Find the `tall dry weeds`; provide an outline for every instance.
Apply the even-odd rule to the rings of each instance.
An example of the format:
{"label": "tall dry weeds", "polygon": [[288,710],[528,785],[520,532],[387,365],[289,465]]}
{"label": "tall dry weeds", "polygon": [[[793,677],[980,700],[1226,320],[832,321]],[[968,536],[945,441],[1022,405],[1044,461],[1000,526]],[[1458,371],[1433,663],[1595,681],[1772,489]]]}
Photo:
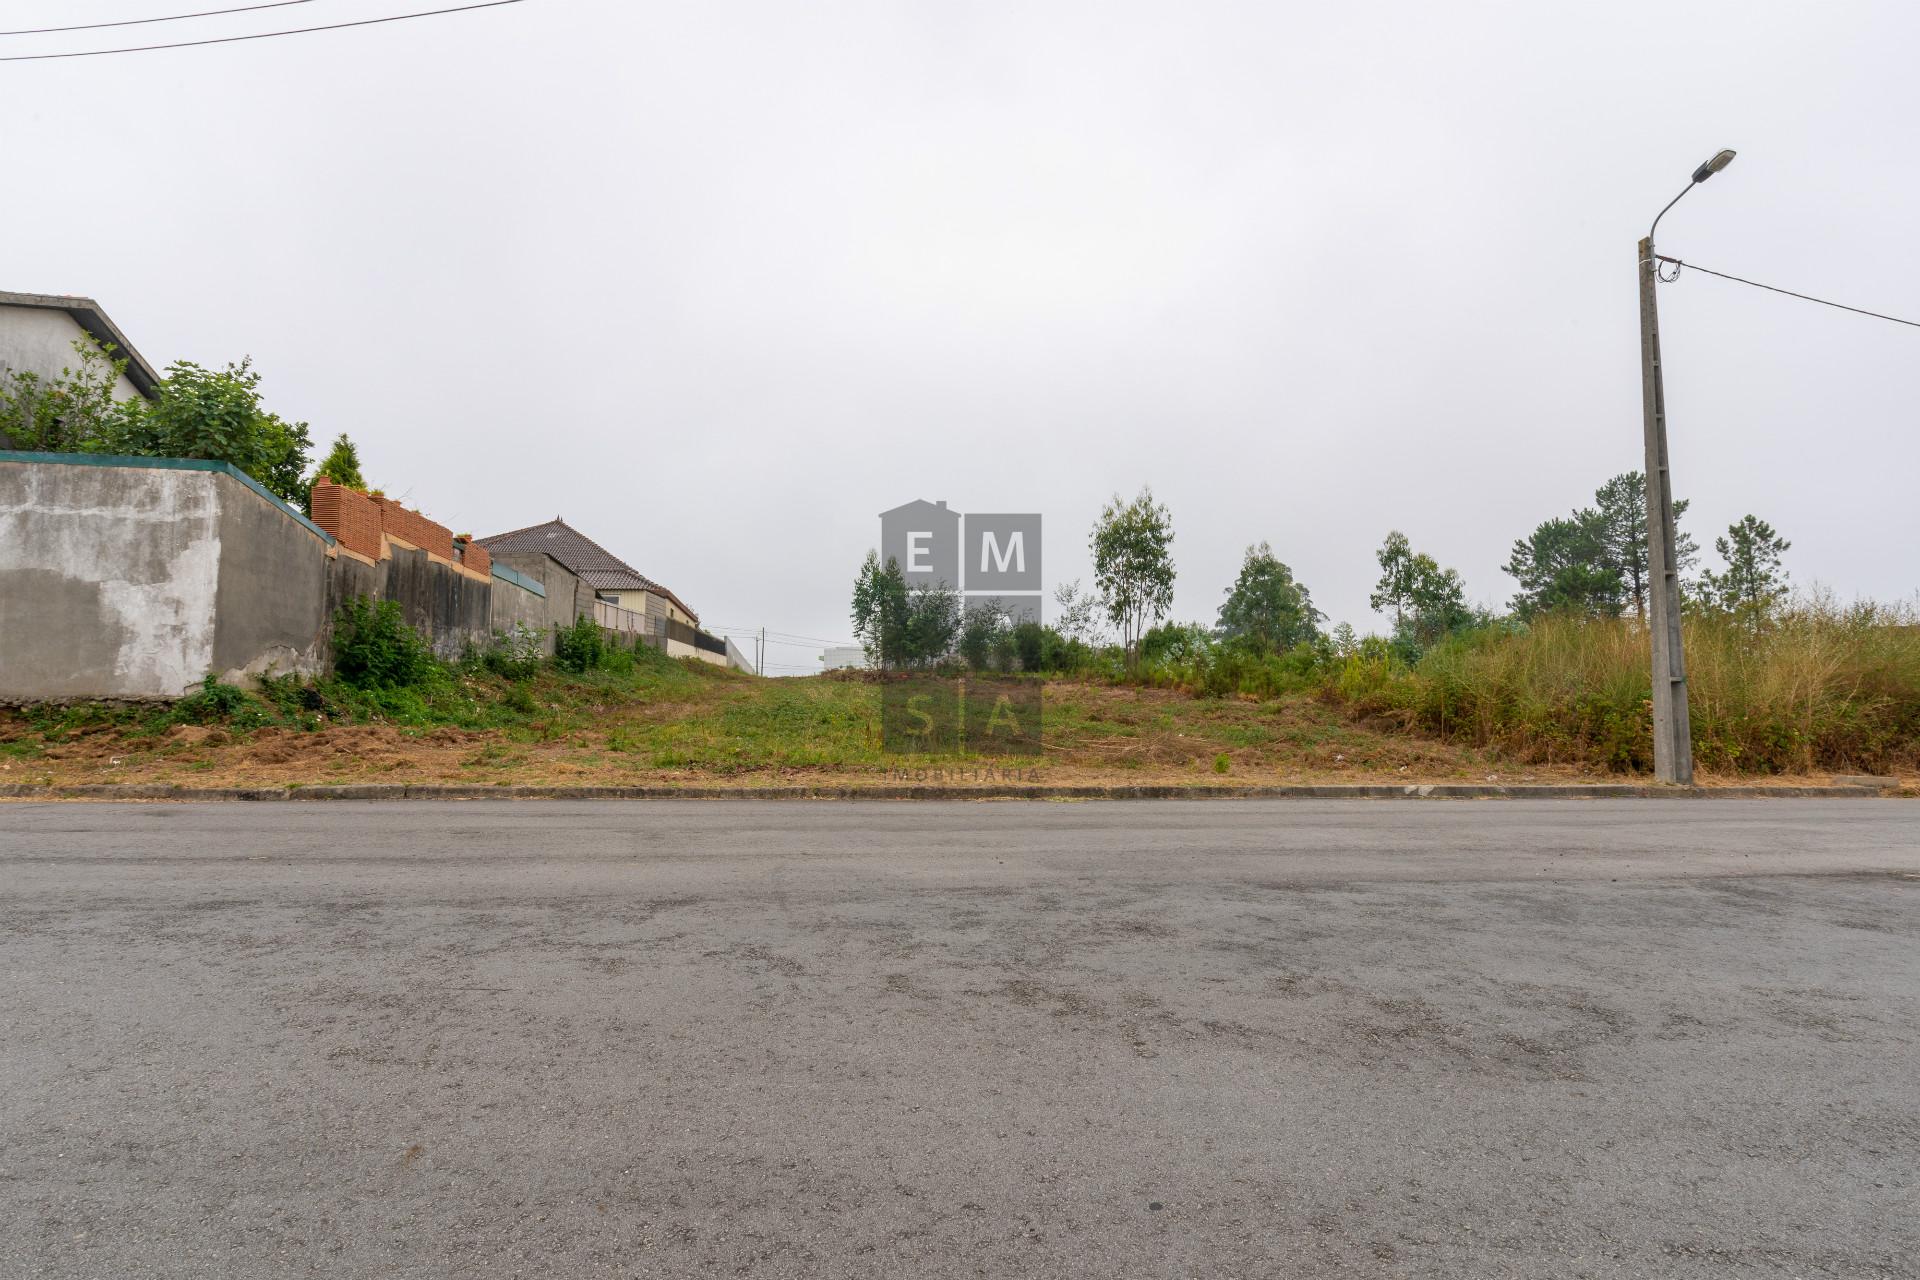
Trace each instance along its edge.
{"label": "tall dry weeds", "polygon": [[[1690,616],[1683,622],[1688,668],[1692,735],[1697,763],[1709,770],[1734,773],[1792,773],[1826,769],[1888,771],[1920,769],[1920,616],[1911,605],[1839,605],[1828,595],[1800,597],[1780,615],[1757,626],[1721,615]],[[1544,618],[1523,629],[1492,628],[1451,639],[1408,668],[1381,657],[1351,659],[1333,674],[1327,693],[1359,713],[1401,718],[1447,738],[1498,749],[1525,763],[1585,763],[1628,772],[1651,769],[1650,667],[1645,629],[1636,622]]]}

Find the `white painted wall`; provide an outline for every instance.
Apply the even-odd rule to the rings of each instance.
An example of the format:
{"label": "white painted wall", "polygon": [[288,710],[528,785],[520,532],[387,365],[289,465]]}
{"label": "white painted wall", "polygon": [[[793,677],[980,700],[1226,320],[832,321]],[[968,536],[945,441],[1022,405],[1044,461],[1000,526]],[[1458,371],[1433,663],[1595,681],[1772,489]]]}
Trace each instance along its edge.
{"label": "white painted wall", "polygon": [[[66,312],[47,308],[0,305],[0,370],[32,371],[46,381],[58,377],[63,368],[74,368],[79,358],[71,346],[73,342],[86,336],[85,330]],[[122,400],[134,398],[139,394],[131,381],[122,374],[116,385],[116,395]]]}

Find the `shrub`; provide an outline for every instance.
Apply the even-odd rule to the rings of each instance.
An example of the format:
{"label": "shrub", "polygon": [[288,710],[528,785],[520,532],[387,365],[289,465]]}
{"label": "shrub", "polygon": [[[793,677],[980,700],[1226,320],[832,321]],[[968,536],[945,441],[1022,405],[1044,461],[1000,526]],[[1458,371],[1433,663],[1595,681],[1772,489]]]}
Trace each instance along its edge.
{"label": "shrub", "polygon": [[1027,621],[1016,624],[1012,629],[1010,636],[1014,658],[1021,671],[1032,673],[1041,671],[1055,665],[1055,645],[1059,637],[1037,622]]}
{"label": "shrub", "polygon": [[1259,638],[1243,637],[1223,641],[1215,639],[1204,627],[1167,625],[1150,630],[1142,640],[1142,662],[1129,678],[1152,687],[1170,688],[1211,697],[1238,696],[1264,698],[1321,687],[1336,655],[1331,641],[1320,635],[1281,653],[1263,652]]}
{"label": "shrub", "polygon": [[600,661],[601,667],[611,675],[624,677],[631,676],[636,668],[636,645],[623,644],[618,637],[609,637]]}
{"label": "shrub", "polygon": [[557,631],[554,656],[555,665],[563,670],[578,673],[588,671],[600,665],[605,649],[602,631],[592,615],[580,615],[571,626]]}
{"label": "shrub", "polygon": [[1009,614],[1004,609],[992,604],[981,604],[965,611],[961,622],[957,650],[958,655],[971,670],[978,672],[1005,668],[1010,661],[1013,647]]}
{"label": "shrub", "polygon": [[1211,644],[1211,635],[1205,627],[1197,623],[1166,623],[1152,628],[1142,636],[1139,646],[1139,657],[1142,662],[1149,665],[1188,661],[1207,650]]}
{"label": "shrub", "polygon": [[399,604],[393,601],[372,601],[365,597],[352,597],[341,605],[334,618],[333,655],[335,674],[346,684],[365,690],[423,687],[440,675],[440,666],[422,636],[404,621]]}
{"label": "shrub", "polygon": [[201,724],[218,721],[229,721],[238,718],[261,718],[260,709],[245,690],[218,681],[213,673],[208,672],[199,689],[174,703],[173,718],[181,722]]}
{"label": "shrub", "polygon": [[97,452],[111,450],[145,411],[145,402],[138,398],[122,401],[115,390],[128,362],[125,357],[116,358],[113,344],[98,344],[88,337],[72,342],[77,365],[64,368],[59,376],[47,380],[33,372],[0,368],[0,441],[11,440],[10,448],[63,452]]}
{"label": "shrub", "polygon": [[316,714],[328,714],[334,710],[322,690],[314,684],[303,680],[299,675],[290,673],[284,676],[262,675],[259,679],[259,696],[283,716],[291,718],[297,723],[308,724],[308,718]]}
{"label": "shrub", "polygon": [[491,644],[482,655],[482,663],[489,670],[509,680],[518,681],[530,678],[537,673],[543,658],[541,635],[538,630],[523,622],[516,622],[509,630],[496,633]]}

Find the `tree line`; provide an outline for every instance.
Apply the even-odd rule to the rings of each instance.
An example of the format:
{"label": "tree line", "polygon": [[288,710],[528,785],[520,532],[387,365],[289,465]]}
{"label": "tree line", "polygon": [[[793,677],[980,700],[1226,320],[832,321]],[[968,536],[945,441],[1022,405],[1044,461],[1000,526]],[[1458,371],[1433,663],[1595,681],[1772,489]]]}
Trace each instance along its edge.
{"label": "tree line", "polygon": [[[1327,633],[1309,590],[1265,541],[1247,547],[1239,571],[1212,623],[1167,624],[1176,579],[1172,512],[1145,487],[1131,501],[1116,494],[1104,507],[1089,536],[1094,588],[1084,594],[1077,580],[1059,587],[1050,623],[1020,622],[989,606],[964,607],[958,592],[944,583],[909,585],[897,563],[870,550],[855,578],[851,623],[872,664],[887,670],[961,664],[976,670],[1073,671],[1110,659],[1131,670],[1163,658],[1186,662],[1201,654],[1260,662],[1290,654],[1301,663],[1322,660],[1374,645],[1411,662],[1450,635],[1495,625],[1522,626],[1546,615],[1645,620],[1651,587],[1646,542],[1645,480],[1639,472],[1626,472],[1599,486],[1593,505],[1543,522],[1513,545],[1505,570],[1518,584],[1505,615],[1469,603],[1461,574],[1414,548],[1403,531],[1390,531],[1375,556],[1380,572],[1368,602],[1392,619],[1388,636],[1362,639],[1345,622]],[[1785,600],[1788,578],[1781,559],[1791,545],[1764,521],[1748,514],[1714,542],[1723,567],[1704,570],[1683,585],[1687,608],[1727,612],[1759,623]],[[1691,570],[1700,558],[1697,543],[1682,532],[1675,545],[1681,569]]]}
{"label": "tree line", "polygon": [[[1651,589],[1647,542],[1648,527],[1644,476],[1636,471],[1614,477],[1596,491],[1594,505],[1543,522],[1527,537],[1515,541],[1505,571],[1520,584],[1510,603],[1514,614],[1523,619],[1554,611],[1601,618],[1631,614],[1644,623]],[[1792,546],[1765,521],[1749,513],[1714,541],[1722,566],[1682,580],[1682,598],[1688,606],[1756,617],[1771,613],[1786,596],[1789,576],[1782,566],[1783,555]],[[1687,500],[1675,500],[1675,563],[1683,576],[1698,564],[1699,548],[1692,536],[1677,527],[1689,506]]]}

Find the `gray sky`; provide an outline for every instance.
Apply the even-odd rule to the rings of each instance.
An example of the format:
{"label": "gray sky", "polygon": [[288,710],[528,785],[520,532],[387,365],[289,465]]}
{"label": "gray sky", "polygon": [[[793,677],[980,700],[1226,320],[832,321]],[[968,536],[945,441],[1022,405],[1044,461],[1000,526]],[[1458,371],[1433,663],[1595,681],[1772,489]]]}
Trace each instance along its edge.
{"label": "gray sky", "polygon": [[[719,622],[845,637],[848,587],[885,508],[919,495],[964,509],[1044,512],[1049,582],[1087,574],[1086,534],[1104,498],[1149,482],[1176,517],[1177,617],[1211,619],[1247,543],[1268,539],[1333,618],[1368,627],[1374,550],[1391,527],[1463,574],[1475,600],[1505,601],[1509,543],[1641,460],[1633,243],[1698,162],[1725,145],[1741,157],[1667,217],[1660,249],[1710,267],[1893,314],[1920,313],[1918,7],[1905,3],[1243,5],[665,4],[531,0],[479,13],[211,48],[0,66],[0,121],[11,193],[0,205],[0,288],[95,295],[150,360],[256,358],[271,408],[359,442],[369,479],[459,530],[486,534],[563,515]],[[1676,487],[1701,543],[1750,510],[1791,537],[1794,580],[1887,599],[1920,590],[1920,332],[1689,274],[1661,290]],[[0,41],[10,53],[148,43],[438,7],[423,0],[326,0],[232,18]],[[8,0],[9,28],[189,11],[166,0]]]}

